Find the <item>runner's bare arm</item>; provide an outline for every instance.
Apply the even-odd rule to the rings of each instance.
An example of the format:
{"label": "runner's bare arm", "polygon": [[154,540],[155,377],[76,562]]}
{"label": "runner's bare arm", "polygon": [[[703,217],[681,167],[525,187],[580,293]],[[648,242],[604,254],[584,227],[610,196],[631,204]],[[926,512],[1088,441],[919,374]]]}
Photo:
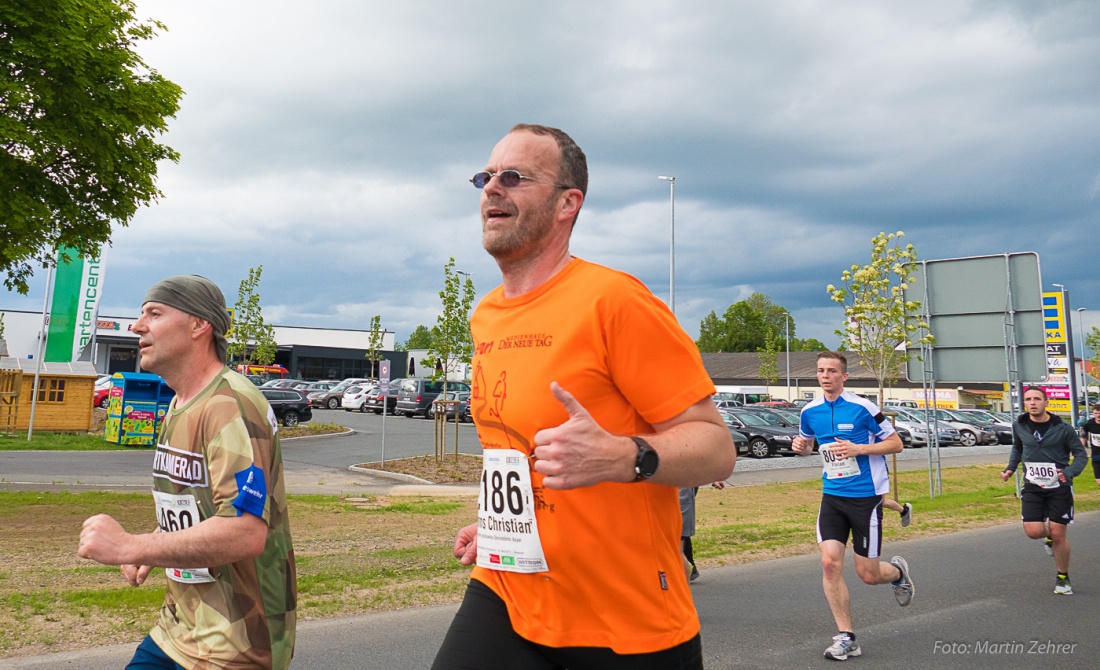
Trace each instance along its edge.
{"label": "runner's bare arm", "polygon": [[96,515],[86,520],[81,531],[78,555],[105,564],[162,567],[215,567],[258,556],[262,553],[266,542],[268,527],[263,519],[246,512],[237,517],[212,517],[184,530],[163,533],[131,534],[126,532],[118,522],[108,515]]}
{"label": "runner's bare arm", "polygon": [[[593,485],[602,482],[632,482],[635,478],[635,463],[639,448],[629,437],[613,435],[602,428],[573,396],[554,382],[550,390],[567,411],[570,418],[560,426],[540,431],[535,435],[535,470],[546,475],[542,483],[550,489],[569,489]],[[700,486],[728,478],[735,465],[735,449],[729,432],[709,397],[705,397],[671,420],[652,425],[657,433],[642,436],[659,455],[660,463],[656,475],[648,481],[656,484],[679,487]]]}
{"label": "runner's bare arm", "polygon": [[830,448],[832,452],[840,458],[862,455],[883,455],[902,452],[904,446],[898,434],[894,433],[881,441],[871,444],[859,444],[844,440],[836,440],[836,446]]}

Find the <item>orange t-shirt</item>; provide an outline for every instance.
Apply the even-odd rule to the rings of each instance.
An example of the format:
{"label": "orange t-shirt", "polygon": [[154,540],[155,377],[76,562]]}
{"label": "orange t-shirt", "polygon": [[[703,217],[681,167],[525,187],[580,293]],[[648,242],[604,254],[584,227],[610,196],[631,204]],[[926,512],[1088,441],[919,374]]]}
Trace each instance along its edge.
{"label": "orange t-shirt", "polygon": [[[566,422],[568,414],[550,392],[550,382],[557,381],[610,433],[627,436],[654,433],[651,424],[670,420],[715,391],[696,347],[667,308],[642,283],[627,274],[575,259],[540,288],[511,300],[498,287],[481,301],[470,322],[475,346],[471,408],[483,449],[511,448],[530,454],[535,432]],[[472,577],[486,584],[506,602],[514,630],[525,639],[552,647],[581,646],[609,647],[618,653],[645,653],[666,649],[691,639],[701,629],[682,565],[680,545],[681,519],[677,488],[646,483],[607,483],[566,491],[543,489],[541,474],[532,471],[537,523],[549,571],[527,575],[475,567]]]}

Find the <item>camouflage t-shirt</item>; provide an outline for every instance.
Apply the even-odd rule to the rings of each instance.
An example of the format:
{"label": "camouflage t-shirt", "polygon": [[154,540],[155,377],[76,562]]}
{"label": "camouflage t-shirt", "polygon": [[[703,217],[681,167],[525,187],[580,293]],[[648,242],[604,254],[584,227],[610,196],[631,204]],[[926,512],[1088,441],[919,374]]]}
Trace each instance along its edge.
{"label": "camouflage t-shirt", "polygon": [[287,669],[293,654],[296,618],[296,577],[276,420],[265,398],[247,378],[225,368],[197,397],[181,408],[173,398],[160,433],[153,468],[153,490],[161,532],[173,532],[214,516],[234,517],[249,512],[267,521],[268,533],[265,549],[259,557],[221,566],[181,566],[167,569],[168,589],[158,624],[150,634],[161,649],[184,668],[202,670],[257,668]]}

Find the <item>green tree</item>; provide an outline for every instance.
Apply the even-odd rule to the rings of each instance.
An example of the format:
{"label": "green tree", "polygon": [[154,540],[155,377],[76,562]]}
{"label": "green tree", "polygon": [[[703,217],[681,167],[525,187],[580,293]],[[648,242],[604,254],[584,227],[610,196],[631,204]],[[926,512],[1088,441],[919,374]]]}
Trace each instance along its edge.
{"label": "green tree", "polygon": [[[700,336],[696,343],[701,352],[756,352],[766,348],[769,330],[774,333],[783,333],[780,350],[785,350],[787,309],[775,304],[766,294],[755,292],[746,299],[729,306],[720,319],[713,311],[704,318],[700,325]],[[792,317],[790,324],[790,338],[794,341],[795,323]]]}
{"label": "green tree", "polygon": [[374,315],[371,320],[370,327],[370,334],[368,342],[368,349],[366,357],[371,363],[370,374],[370,378],[376,378],[375,369],[377,363],[384,358],[379,354],[383,339],[383,334],[380,323],[381,318],[380,315]]}
{"label": "green tree", "polygon": [[262,265],[249,269],[248,278],[241,281],[234,310],[234,317],[228,351],[230,357],[235,363],[269,365],[274,362],[277,350],[273,326],[264,322],[258,289],[262,273]]}
{"label": "green tree", "polygon": [[775,384],[778,379],[778,356],[783,344],[775,334],[773,330],[769,328],[766,334],[766,346],[758,350],[758,354],[760,362],[759,372],[760,376],[768,386]]}
{"label": "green tree", "polygon": [[825,344],[815,338],[809,338],[803,339],[791,338],[791,351],[812,352],[825,351],[829,349]]}
{"label": "green tree", "polygon": [[700,323],[700,333],[699,338],[696,343],[701,352],[718,352],[725,351],[725,342],[726,332],[724,321],[717,316],[716,312],[712,310]]}
{"label": "green tree", "polygon": [[410,335],[406,342],[397,346],[397,350],[402,351],[406,351],[422,349],[430,349],[432,342],[432,332],[426,325],[418,325]]}
{"label": "green tree", "polygon": [[[877,378],[880,403],[886,385],[896,381],[901,365],[912,357],[907,350],[913,346],[909,335],[919,330],[927,333],[928,325],[916,317],[921,305],[919,301],[906,301],[903,293],[916,266],[917,253],[912,243],[901,247],[902,230],[888,235],[881,232],[872,239],[871,262],[863,266],[855,264],[842,272],[840,289],[830,284],[826,289],[834,301],[844,306],[845,321],[844,329],[835,331],[847,349],[858,353],[862,362]],[[928,333],[917,342],[931,345],[935,339]]]}
{"label": "green tree", "polygon": [[1097,376],[1097,370],[1100,370],[1100,329],[1094,326],[1090,330],[1086,335],[1085,342],[1086,347],[1092,352],[1092,356],[1090,360],[1094,371],[1093,376]]}
{"label": "green tree", "polygon": [[452,256],[444,267],[444,287],[439,293],[442,310],[432,331],[432,342],[424,359],[442,361],[442,369],[436,369],[433,378],[446,378],[447,371],[451,369],[458,363],[469,363],[473,353],[473,342],[469,327],[469,314],[475,295],[474,285],[471,277],[466,273],[464,282],[459,279],[460,273],[453,271],[455,260]]}
{"label": "green tree", "polygon": [[138,209],[163,195],[156,186],[157,161],[178,159],[178,153],[156,141],[178,109],[182,90],[146,65],[135,47],[165,28],[161,23],[136,21],[133,0],[7,0],[0,5],[0,222],[0,265],[6,287],[26,294],[33,264],[55,265],[54,249],[69,247],[84,255],[96,257],[102,244],[110,241],[112,225],[127,225]]}

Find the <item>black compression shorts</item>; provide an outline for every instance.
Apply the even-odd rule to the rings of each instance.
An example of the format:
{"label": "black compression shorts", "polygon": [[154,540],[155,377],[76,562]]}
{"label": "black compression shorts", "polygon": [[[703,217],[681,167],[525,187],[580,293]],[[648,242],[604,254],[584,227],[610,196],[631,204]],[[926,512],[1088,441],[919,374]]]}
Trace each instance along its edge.
{"label": "black compression shorts", "polygon": [[853,548],[857,555],[867,558],[878,558],[881,552],[882,496],[854,498],[847,498],[823,493],[817,524],[817,535],[818,543],[827,540],[836,540],[845,545],[851,535]]}
{"label": "black compression shorts", "polygon": [[573,670],[703,670],[701,639],[699,635],[676,647],[646,654],[618,654],[608,648],[592,647],[574,647],[554,648],[533,643],[514,633],[505,603],[487,586],[476,580],[471,580],[462,603],[454,619],[432,666],[432,670],[556,670],[567,668]]}

